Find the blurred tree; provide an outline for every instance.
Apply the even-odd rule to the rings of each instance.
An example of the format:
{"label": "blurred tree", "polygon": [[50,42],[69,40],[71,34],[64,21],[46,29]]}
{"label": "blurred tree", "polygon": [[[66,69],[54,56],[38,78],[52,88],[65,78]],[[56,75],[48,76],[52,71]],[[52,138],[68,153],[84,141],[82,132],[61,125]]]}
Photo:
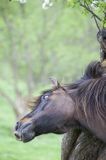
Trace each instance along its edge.
{"label": "blurred tree", "polygon": [[[89,27],[87,23],[84,23],[84,19],[82,16],[76,23],[74,20],[77,15],[79,15],[79,11],[76,10],[76,13],[74,13],[67,8],[61,3],[57,6],[52,7],[51,10],[44,11],[40,6],[39,2],[35,2],[31,1],[27,3],[19,3],[19,1],[12,1],[2,0],[2,3],[0,5],[0,28],[1,36],[0,40],[1,44],[0,53],[1,51],[0,58],[1,67],[0,70],[1,74],[0,85],[0,95],[6,99],[12,107],[17,117],[24,114],[26,110],[25,103],[26,98],[38,88],[39,84],[44,83],[42,84],[48,85],[46,81],[48,76],[54,75],[58,77],[66,77],[67,81],[69,81],[80,75],[81,68],[86,65],[86,61],[95,58],[96,48],[96,44],[87,50],[88,43],[91,43],[92,39],[89,39],[87,43],[84,39],[83,34],[84,32],[88,36],[90,28],[92,28],[92,32],[91,35],[93,35],[95,29],[93,25]],[[70,70],[71,78],[69,73],[68,68],[76,68],[79,74],[72,69]],[[79,56],[81,57],[82,65],[76,66],[79,61]],[[85,52],[87,53],[91,52],[91,49],[94,53],[86,57]],[[78,47],[78,51],[75,51],[75,40]],[[79,31],[77,30],[77,26],[82,26]],[[80,43],[81,40],[83,43],[81,47]],[[71,21],[68,20],[71,15]],[[73,34],[77,31],[77,35]],[[73,58],[75,60],[72,64]],[[63,54],[67,52],[67,55]]]}
{"label": "blurred tree", "polygon": [[86,14],[91,14],[94,19],[98,29],[99,29],[99,31],[106,27],[106,1],[104,0],[98,0],[100,1],[96,0],[76,0],[78,1],[74,0],[68,0],[69,5],[72,5],[74,7],[78,7],[76,8],[81,7],[85,10],[82,11]]}
{"label": "blurred tree", "polygon": [[[81,15],[81,12],[86,13],[85,10],[79,10],[79,1],[69,0],[68,5],[76,6],[71,8],[64,5],[60,0],[52,7],[48,10],[42,10],[40,2],[31,0],[24,3],[19,3],[23,1],[17,1],[13,0],[9,1],[5,0],[1,0],[0,7],[0,59],[0,95],[7,100],[10,105],[13,109],[16,116],[18,118],[26,112],[26,106],[25,104],[26,98],[30,96],[34,91],[38,91],[38,87],[43,88],[49,84],[46,83],[47,77],[52,75],[57,77],[62,80],[64,76],[64,82],[69,82],[79,77],[83,69],[87,63],[92,60],[97,59],[97,54],[98,50],[97,44],[95,41],[96,35],[95,37],[96,30],[95,26],[92,22],[88,14]],[[70,142],[68,144],[72,143],[72,150],[66,145],[62,145],[66,148],[63,152],[63,159],[66,160],[72,159],[71,155],[72,151],[74,152],[78,145],[75,146],[77,135],[77,133],[75,137],[72,137],[73,141],[70,140],[72,133],[69,133],[68,140],[67,142],[67,134],[64,143]],[[97,15],[98,12],[101,19],[101,10],[100,11],[95,10]],[[103,10],[104,3],[98,4]],[[91,1],[88,2],[91,8]],[[98,150],[95,150],[94,154],[96,154]],[[68,154],[64,153],[67,149]],[[76,152],[78,158],[79,152]],[[83,156],[80,160],[84,160]],[[95,140],[89,145],[92,145]],[[45,86],[41,85],[44,84]]]}
{"label": "blurred tree", "polygon": [[[101,23],[101,26],[104,27],[106,26],[106,0],[98,0],[100,1],[96,0],[65,0],[62,2],[67,2],[68,6],[74,7],[75,9],[75,7],[79,10],[80,8],[80,11],[82,7],[83,8],[82,12],[85,14],[89,14],[90,13],[94,18],[96,22],[98,28],[99,26],[97,21],[98,19]],[[56,1],[57,4],[57,1],[56,0],[44,0],[43,1],[42,7],[45,9],[47,9],[53,5],[53,1],[54,2]]]}
{"label": "blurred tree", "polygon": [[[2,68],[5,72],[2,71],[1,76],[0,95],[6,99],[13,108],[17,117],[18,118],[24,114],[27,109],[26,110],[25,101],[26,99],[24,95],[25,93],[27,97],[31,95],[31,94],[35,89],[39,82],[44,81],[45,81],[48,63],[48,56],[46,46],[46,42],[52,31],[52,29],[55,25],[57,21],[57,16],[62,10],[57,11],[55,15],[52,20],[52,23],[50,24],[50,28],[46,26],[51,22],[47,20],[51,19],[50,18],[47,13],[42,10],[41,10],[40,15],[41,21],[39,21],[38,17],[34,22],[34,15],[28,15],[28,12],[32,12],[25,6],[26,5],[21,3],[17,2],[17,6],[13,0],[11,3],[3,0],[3,2],[0,6],[1,14],[2,29],[4,30],[3,34],[6,39],[5,44],[8,46],[4,46],[1,57]],[[4,86],[6,86],[9,84],[8,89],[12,90],[11,95]],[[32,23],[32,27],[29,26],[27,20],[31,23]],[[33,35],[32,28],[34,32],[34,30],[38,29],[38,31],[35,31],[35,35]],[[36,13],[36,18],[37,16],[37,12],[39,12],[39,10],[38,10],[34,13]],[[32,7],[34,3],[32,3],[30,7]],[[34,47],[32,49],[32,42]],[[7,74],[8,72],[8,78],[6,78]],[[14,18],[17,17],[17,20]],[[28,33],[31,32],[31,35]],[[4,65],[5,63],[5,67],[4,69]],[[26,93],[22,91],[24,90]]]}

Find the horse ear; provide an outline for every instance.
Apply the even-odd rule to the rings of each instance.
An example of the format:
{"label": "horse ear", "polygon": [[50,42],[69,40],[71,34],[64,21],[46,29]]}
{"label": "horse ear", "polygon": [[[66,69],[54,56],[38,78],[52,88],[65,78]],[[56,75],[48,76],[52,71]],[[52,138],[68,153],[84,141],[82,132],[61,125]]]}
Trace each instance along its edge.
{"label": "horse ear", "polygon": [[53,85],[53,87],[59,88],[61,86],[59,82],[58,82],[56,78],[51,77],[49,78]]}

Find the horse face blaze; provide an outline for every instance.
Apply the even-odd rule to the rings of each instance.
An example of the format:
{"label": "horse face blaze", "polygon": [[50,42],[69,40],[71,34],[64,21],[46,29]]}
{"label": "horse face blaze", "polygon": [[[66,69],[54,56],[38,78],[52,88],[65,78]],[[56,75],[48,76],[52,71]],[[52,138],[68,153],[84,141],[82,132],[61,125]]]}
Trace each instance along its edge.
{"label": "horse face blaze", "polygon": [[16,124],[15,135],[17,138],[18,139],[24,142],[27,142],[31,140],[36,136],[47,133],[54,133],[61,134],[66,132],[69,128],[68,126],[70,114],[69,105],[70,103],[71,105],[72,101],[65,91],[63,91],[62,89],[52,92],[48,92],[41,96],[38,101],[40,101],[32,112],[28,114],[23,118]]}

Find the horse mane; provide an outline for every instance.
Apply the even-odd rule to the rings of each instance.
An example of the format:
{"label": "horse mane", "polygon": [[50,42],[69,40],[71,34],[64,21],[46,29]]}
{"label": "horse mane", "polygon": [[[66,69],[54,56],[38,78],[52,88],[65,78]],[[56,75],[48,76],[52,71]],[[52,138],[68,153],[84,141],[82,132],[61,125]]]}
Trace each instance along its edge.
{"label": "horse mane", "polygon": [[80,113],[84,113],[85,116],[88,124],[89,126],[92,125],[92,121],[99,119],[102,123],[103,124],[105,124],[106,122],[106,77],[105,75],[96,79],[90,79],[81,84],[77,89],[76,94],[77,98],[75,98],[77,108],[77,112],[80,117]]}
{"label": "horse mane", "polygon": [[[103,69],[100,62],[96,61],[94,61],[89,64],[85,70],[84,74],[83,75],[80,80],[75,82],[75,83],[67,85],[68,92],[75,102],[77,107],[77,112],[80,117],[80,115],[81,111],[85,116],[89,126],[90,124],[88,123],[92,123],[92,119],[93,121],[97,118],[99,118],[104,124],[106,121],[106,76],[103,71]],[[73,90],[75,89],[75,92],[73,97],[73,92],[69,92]]]}
{"label": "horse mane", "polygon": [[102,76],[103,74],[103,69],[100,62],[98,61],[94,61],[89,64],[88,65],[85,70],[84,74],[83,75],[80,79],[81,80],[78,80],[74,83],[73,83],[66,85],[67,89],[72,90],[70,89],[75,89],[79,87],[81,83],[83,83],[85,80],[98,78]]}
{"label": "horse mane", "polygon": [[99,61],[95,61],[93,62],[92,62],[89,64],[85,70],[85,72],[83,78],[86,79],[97,78],[101,77],[103,73],[103,69],[100,62]]}

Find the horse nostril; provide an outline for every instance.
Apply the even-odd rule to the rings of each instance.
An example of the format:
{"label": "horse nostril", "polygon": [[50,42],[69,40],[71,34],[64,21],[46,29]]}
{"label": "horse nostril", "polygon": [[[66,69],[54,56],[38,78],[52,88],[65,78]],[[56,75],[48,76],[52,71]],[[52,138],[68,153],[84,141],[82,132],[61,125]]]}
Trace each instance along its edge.
{"label": "horse nostril", "polygon": [[14,133],[14,134],[18,140],[21,140],[21,136],[20,135],[16,130]]}
{"label": "horse nostril", "polygon": [[21,125],[21,122],[17,122],[15,128],[16,131]]}

